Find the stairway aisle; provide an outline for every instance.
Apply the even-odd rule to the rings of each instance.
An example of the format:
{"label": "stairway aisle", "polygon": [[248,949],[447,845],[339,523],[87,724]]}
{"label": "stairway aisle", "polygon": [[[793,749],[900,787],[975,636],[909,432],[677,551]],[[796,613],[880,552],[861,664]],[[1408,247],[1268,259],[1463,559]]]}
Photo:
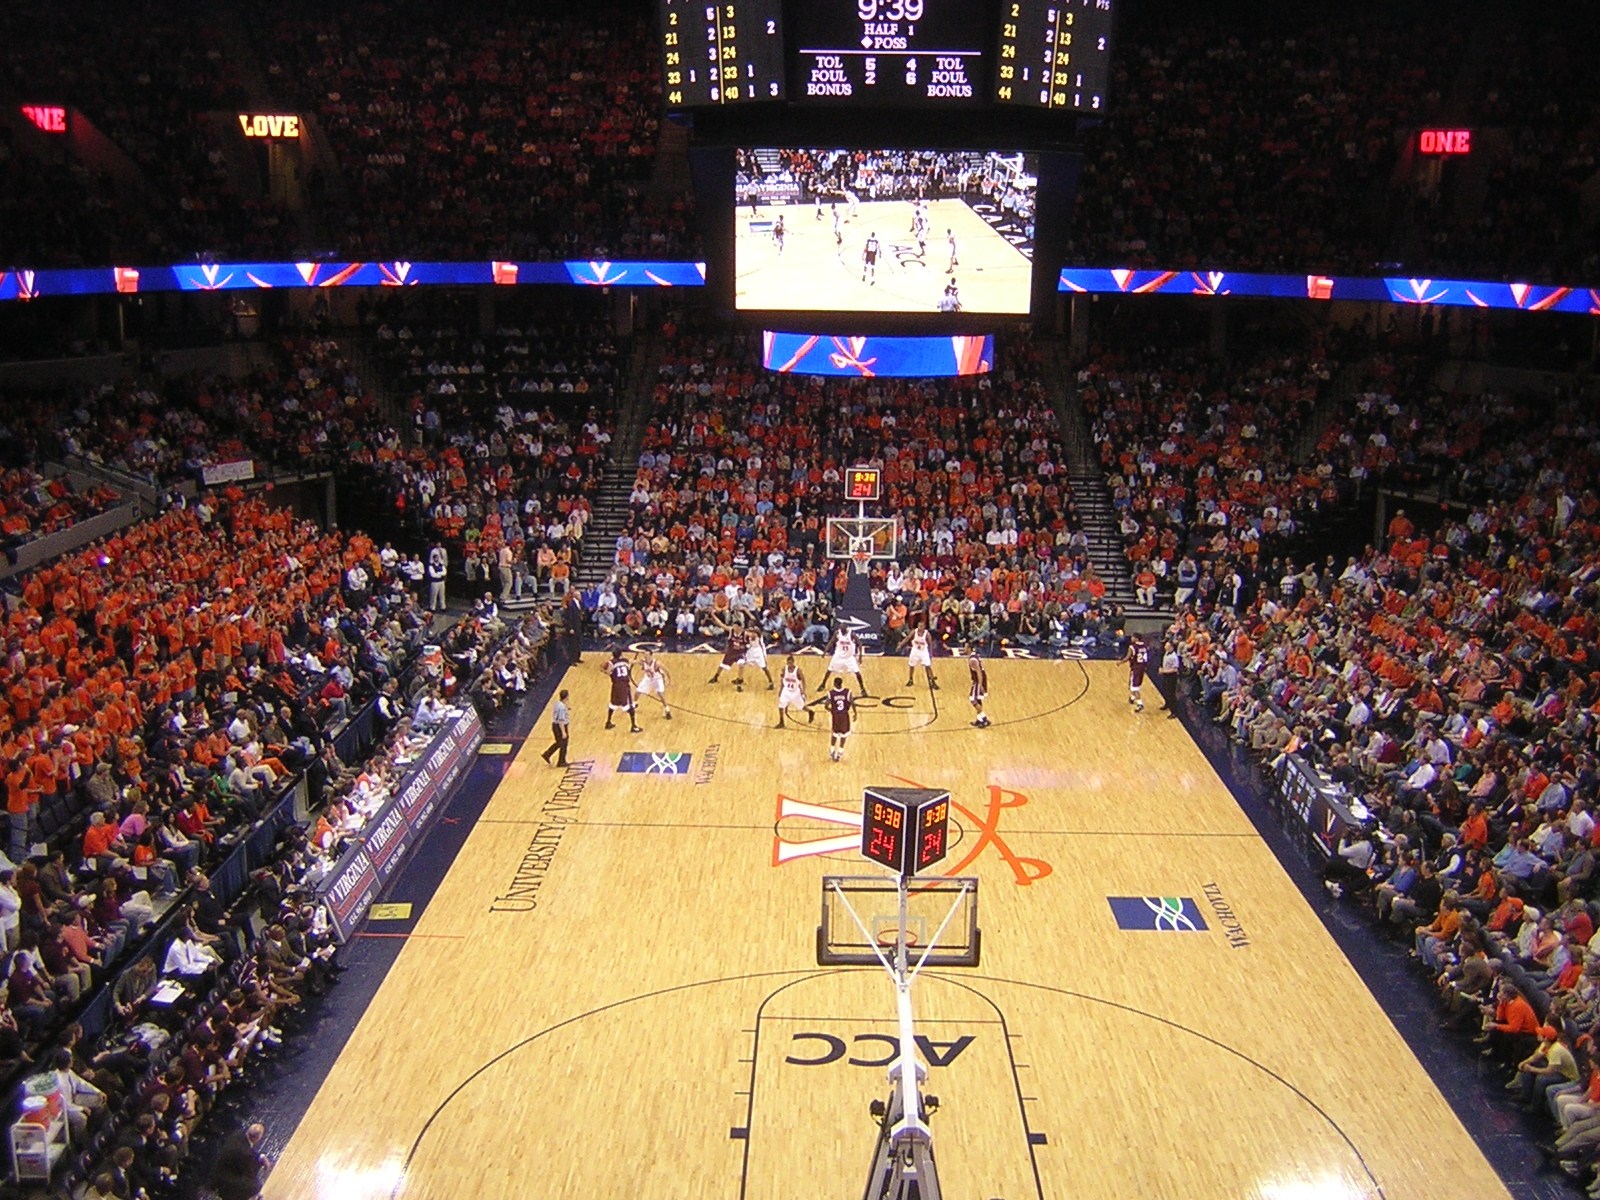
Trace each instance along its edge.
{"label": "stairway aisle", "polygon": [[1165,624],[1171,612],[1159,602],[1155,607],[1138,604],[1109,489],[1077,394],[1076,379],[1062,342],[1042,343],[1045,380],[1054,403],[1068,460],[1067,476],[1072,492],[1072,500],[1088,538],[1088,559],[1105,584],[1107,600],[1123,607],[1132,629],[1143,629],[1155,623]]}
{"label": "stairway aisle", "polygon": [[577,587],[605,581],[613,566],[616,539],[629,519],[628,497],[632,487],[645,428],[649,417],[652,393],[664,346],[662,336],[654,330],[637,338],[627,379],[619,398],[617,421],[609,459],[596,494],[590,497],[593,513],[585,534],[583,555],[573,575]]}

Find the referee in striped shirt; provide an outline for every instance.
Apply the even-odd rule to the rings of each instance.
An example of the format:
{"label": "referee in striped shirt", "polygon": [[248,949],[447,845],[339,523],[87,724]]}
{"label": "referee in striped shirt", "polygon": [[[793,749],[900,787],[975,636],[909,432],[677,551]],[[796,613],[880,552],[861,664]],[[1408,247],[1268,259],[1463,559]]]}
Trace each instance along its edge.
{"label": "referee in striped shirt", "polygon": [[551,719],[551,726],[554,740],[550,746],[541,756],[548,764],[553,753],[558,755],[555,766],[564,768],[567,764],[567,754],[570,726],[570,712],[568,704],[569,690],[562,688],[555,703]]}

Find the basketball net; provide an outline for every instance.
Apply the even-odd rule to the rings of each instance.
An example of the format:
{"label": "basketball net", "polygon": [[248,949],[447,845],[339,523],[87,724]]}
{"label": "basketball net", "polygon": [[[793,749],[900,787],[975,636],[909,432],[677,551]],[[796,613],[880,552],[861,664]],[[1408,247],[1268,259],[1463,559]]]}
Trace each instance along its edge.
{"label": "basketball net", "polygon": [[867,575],[873,555],[874,543],[872,536],[854,536],[850,536],[850,545],[849,558],[854,572],[859,575]]}

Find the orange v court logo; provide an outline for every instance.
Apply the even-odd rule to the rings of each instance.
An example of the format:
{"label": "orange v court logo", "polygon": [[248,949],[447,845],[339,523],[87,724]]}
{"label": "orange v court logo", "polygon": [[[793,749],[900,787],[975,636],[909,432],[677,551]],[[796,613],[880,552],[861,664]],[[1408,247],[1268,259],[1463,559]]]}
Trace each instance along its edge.
{"label": "orange v court logo", "polygon": [[[774,867],[799,859],[860,851],[863,819],[861,811],[809,803],[782,794],[778,795],[772,863]],[[981,815],[952,797],[952,809],[963,819],[964,831],[978,835],[969,848],[964,841],[957,848],[965,851],[958,860],[945,862],[939,874],[947,877],[961,875],[990,847],[1010,869],[1017,886],[1029,886],[1053,873],[1053,866],[1045,860],[1017,855],[999,830],[1005,810],[1025,807],[1030,801],[1025,794],[994,785],[987,785],[987,802]],[[792,839],[784,833],[785,822],[811,822],[850,830],[854,832]],[[893,780],[915,788],[927,786],[911,780],[891,775]]]}

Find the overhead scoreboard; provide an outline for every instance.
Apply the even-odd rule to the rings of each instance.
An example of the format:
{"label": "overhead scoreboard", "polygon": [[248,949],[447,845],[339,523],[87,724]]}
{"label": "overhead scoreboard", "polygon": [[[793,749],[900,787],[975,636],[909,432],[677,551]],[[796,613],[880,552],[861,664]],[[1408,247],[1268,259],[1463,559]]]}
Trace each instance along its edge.
{"label": "overhead scoreboard", "polygon": [[1114,8],[1123,0],[792,0],[786,5],[780,0],[659,0],[663,93],[668,111],[779,101],[821,108],[879,107],[936,111],[994,105],[1088,114],[1106,111]]}
{"label": "overhead scoreboard", "polygon": [[1104,111],[1111,72],[1111,48],[1113,0],[1003,0],[995,84],[996,103],[1087,113]]}
{"label": "overhead scoreboard", "polygon": [[973,107],[985,99],[985,43],[988,39],[987,5],[967,0],[812,0],[797,4],[791,12],[794,45],[792,99],[797,103],[841,106]]}
{"label": "overhead scoreboard", "polygon": [[663,95],[668,111],[783,99],[784,70],[783,27],[780,0],[722,0],[717,4],[699,0],[659,0],[661,13],[660,41]]}

